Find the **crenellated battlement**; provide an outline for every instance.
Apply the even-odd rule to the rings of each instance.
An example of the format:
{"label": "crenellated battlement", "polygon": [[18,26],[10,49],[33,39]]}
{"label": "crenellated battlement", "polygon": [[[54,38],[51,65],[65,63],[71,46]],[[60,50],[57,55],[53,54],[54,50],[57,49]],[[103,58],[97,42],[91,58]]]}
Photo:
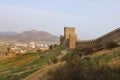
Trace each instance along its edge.
{"label": "crenellated battlement", "polygon": [[[93,48],[97,46],[101,45],[107,42],[113,41],[116,42],[120,42],[120,27],[102,36],[92,40],[83,40],[77,41],[77,37],[75,33],[75,28],[71,27],[65,27],[64,30],[64,40],[68,41],[65,43],[68,43],[69,46],[71,42],[72,43],[76,42],[77,43],[71,45],[75,47],[74,48],[78,49],[85,48]],[[70,46],[69,47],[70,49]]]}
{"label": "crenellated battlement", "polygon": [[114,30],[98,38],[91,40],[87,40],[77,41],[76,43],[76,47],[77,49],[82,48],[93,48],[93,47],[101,45],[107,42],[114,41],[115,42],[119,42],[120,40],[120,28],[118,28]]}

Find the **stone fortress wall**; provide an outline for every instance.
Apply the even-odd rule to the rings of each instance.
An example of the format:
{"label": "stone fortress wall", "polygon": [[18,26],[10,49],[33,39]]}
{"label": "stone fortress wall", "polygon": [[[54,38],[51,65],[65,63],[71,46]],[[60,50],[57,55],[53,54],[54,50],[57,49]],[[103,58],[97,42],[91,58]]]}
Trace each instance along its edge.
{"label": "stone fortress wall", "polygon": [[97,46],[101,45],[107,42],[113,41],[118,43],[119,41],[120,43],[120,28],[118,28],[100,37],[96,39],[90,40],[83,40],[77,41],[77,37],[75,33],[75,28],[71,27],[65,27],[64,30],[64,36],[60,36],[60,42],[61,44],[65,44],[69,49],[78,49],[89,48],[93,48]]}

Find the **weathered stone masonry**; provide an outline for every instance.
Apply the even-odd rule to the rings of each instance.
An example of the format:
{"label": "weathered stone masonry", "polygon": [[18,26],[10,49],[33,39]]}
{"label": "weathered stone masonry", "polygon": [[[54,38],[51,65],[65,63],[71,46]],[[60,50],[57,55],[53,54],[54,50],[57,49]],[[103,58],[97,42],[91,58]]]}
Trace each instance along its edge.
{"label": "weathered stone masonry", "polygon": [[65,27],[64,30],[64,36],[61,35],[60,38],[60,43],[66,45],[67,47],[67,48],[71,49],[75,49],[76,47],[77,36],[76,36],[75,32],[75,28],[73,27]]}
{"label": "weathered stone masonry", "polygon": [[120,28],[118,28],[100,37],[96,39],[90,40],[77,41],[77,37],[75,33],[75,28],[73,27],[65,27],[64,30],[64,36],[60,36],[60,44],[64,44],[68,47],[66,48],[73,49],[78,49],[89,48],[93,48],[97,46],[101,45],[107,42],[113,41],[116,42],[120,42]]}

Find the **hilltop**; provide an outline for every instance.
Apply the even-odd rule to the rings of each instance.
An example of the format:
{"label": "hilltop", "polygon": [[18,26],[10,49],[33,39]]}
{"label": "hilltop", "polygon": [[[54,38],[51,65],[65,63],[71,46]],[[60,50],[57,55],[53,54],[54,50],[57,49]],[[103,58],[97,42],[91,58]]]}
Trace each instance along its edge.
{"label": "hilltop", "polygon": [[29,31],[25,31],[21,33],[13,32],[10,31],[6,32],[0,32],[0,41],[13,41],[26,42],[34,41],[39,42],[53,42],[58,43],[59,41],[59,37],[56,36],[44,31],[31,30]]}

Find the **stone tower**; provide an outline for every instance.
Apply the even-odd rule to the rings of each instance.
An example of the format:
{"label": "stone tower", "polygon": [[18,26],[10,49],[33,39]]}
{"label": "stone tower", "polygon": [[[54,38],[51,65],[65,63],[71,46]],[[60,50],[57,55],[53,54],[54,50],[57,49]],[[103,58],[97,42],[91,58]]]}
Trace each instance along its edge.
{"label": "stone tower", "polygon": [[65,27],[64,30],[64,34],[65,40],[69,39],[69,35],[73,35],[75,32],[75,28],[73,27]]}
{"label": "stone tower", "polygon": [[65,27],[64,30],[64,40],[66,44],[66,46],[70,49],[75,49],[76,47],[77,36],[76,36],[75,32],[75,28],[73,27]]}

